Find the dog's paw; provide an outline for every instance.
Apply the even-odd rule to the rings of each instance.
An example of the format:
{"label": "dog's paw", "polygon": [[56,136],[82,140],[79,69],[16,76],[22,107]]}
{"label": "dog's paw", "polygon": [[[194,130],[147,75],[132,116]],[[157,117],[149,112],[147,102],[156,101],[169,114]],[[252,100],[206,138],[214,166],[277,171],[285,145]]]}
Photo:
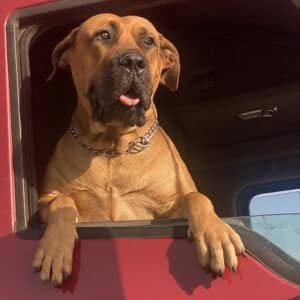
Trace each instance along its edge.
{"label": "dog's paw", "polygon": [[190,228],[188,234],[193,236],[197,249],[199,263],[204,268],[220,276],[224,273],[226,265],[234,272],[236,271],[238,263],[237,254],[244,254],[245,249],[240,237],[230,226],[222,221],[218,216],[214,214],[201,226],[194,227],[192,231]]}
{"label": "dog's paw", "polygon": [[75,242],[77,238],[77,234],[75,229],[69,232],[56,230],[52,230],[48,228],[47,229],[42,239],[40,240],[32,266],[34,271],[40,273],[40,279],[45,283],[50,282],[56,286],[60,285],[72,272],[73,250],[74,250]]}

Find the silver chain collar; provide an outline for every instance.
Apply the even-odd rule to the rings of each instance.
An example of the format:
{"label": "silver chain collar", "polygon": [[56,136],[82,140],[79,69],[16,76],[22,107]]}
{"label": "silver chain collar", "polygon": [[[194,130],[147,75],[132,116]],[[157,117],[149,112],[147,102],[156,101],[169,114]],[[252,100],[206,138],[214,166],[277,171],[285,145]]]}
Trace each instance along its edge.
{"label": "silver chain collar", "polygon": [[159,127],[159,123],[157,119],[153,124],[146,132],[143,136],[137,138],[129,143],[127,149],[123,151],[112,150],[106,149],[97,149],[90,147],[79,140],[80,136],[80,132],[72,126],[69,129],[72,135],[78,142],[82,147],[86,149],[90,152],[96,155],[111,157],[115,157],[119,156],[123,154],[133,154],[141,152],[145,150],[148,146],[149,145],[152,138],[158,129]]}

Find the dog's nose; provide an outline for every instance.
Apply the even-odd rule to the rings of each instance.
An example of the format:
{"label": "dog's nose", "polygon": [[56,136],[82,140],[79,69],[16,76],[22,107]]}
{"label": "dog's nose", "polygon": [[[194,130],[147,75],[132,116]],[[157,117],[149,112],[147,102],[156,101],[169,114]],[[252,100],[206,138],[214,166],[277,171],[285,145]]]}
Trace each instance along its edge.
{"label": "dog's nose", "polygon": [[146,67],[145,59],[138,53],[136,52],[127,52],[119,57],[119,65],[126,68],[128,71],[133,72],[135,71],[136,72],[139,74],[143,73]]}

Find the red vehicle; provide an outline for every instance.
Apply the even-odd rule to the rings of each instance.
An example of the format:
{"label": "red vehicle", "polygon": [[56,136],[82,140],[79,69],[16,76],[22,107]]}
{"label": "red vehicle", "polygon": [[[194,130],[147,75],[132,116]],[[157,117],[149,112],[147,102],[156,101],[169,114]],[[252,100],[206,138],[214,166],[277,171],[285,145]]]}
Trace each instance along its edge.
{"label": "red vehicle", "polygon": [[[299,197],[300,181],[300,9],[297,1],[277,0],[231,0],[227,1],[139,0],[85,1],[75,0],[44,1],[40,0],[2,0],[0,8],[0,87],[0,238],[0,295],[1,299],[183,299],[249,299],[300,300],[300,203]],[[55,44],[72,28],[88,17],[101,12],[141,15],[151,20],[178,48],[181,55],[182,73],[180,90],[174,95],[162,88],[156,96],[160,122],[172,137],[189,167],[200,190],[212,198],[218,213],[240,233],[248,252],[246,257],[239,257],[239,266],[235,274],[228,270],[220,278],[206,273],[198,266],[194,245],[186,240],[187,224],[185,220],[171,220],[83,224],[78,225],[80,238],[74,254],[73,274],[61,287],[43,285],[30,268],[43,227],[37,217],[37,198],[39,184],[46,164],[58,138],[67,127],[76,99],[70,76],[60,71],[51,83],[44,82],[51,69],[50,54]],[[174,103],[172,112],[167,104],[170,100]],[[283,191],[291,190],[295,199]],[[255,216],[258,214],[272,214],[267,216]]]}

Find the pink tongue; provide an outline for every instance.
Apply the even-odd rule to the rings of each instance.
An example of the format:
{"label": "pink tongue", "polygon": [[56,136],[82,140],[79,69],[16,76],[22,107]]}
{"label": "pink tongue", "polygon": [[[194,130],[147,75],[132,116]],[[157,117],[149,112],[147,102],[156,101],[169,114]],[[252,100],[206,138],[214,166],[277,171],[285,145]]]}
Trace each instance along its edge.
{"label": "pink tongue", "polygon": [[120,102],[121,102],[126,105],[129,106],[134,106],[139,103],[140,99],[138,98],[131,98],[124,95],[121,95],[120,98]]}

